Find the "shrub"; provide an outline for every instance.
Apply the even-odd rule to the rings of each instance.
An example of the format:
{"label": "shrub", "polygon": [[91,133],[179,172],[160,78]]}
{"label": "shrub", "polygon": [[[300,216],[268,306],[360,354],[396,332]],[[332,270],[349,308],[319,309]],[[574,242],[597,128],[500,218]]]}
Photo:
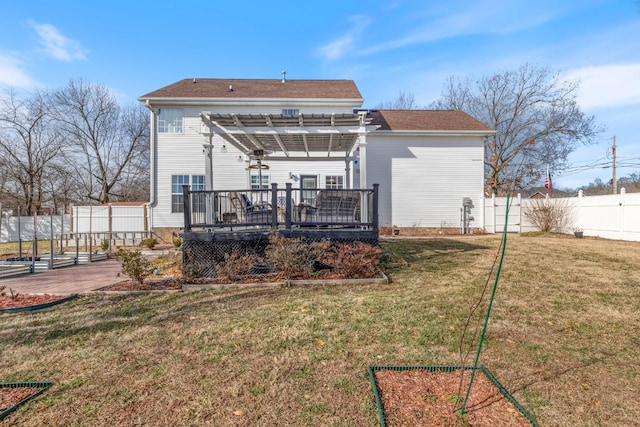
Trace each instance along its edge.
{"label": "shrub", "polygon": [[332,248],[328,257],[327,263],[333,266],[334,273],[344,278],[370,278],[378,274],[382,249],[376,246],[372,246],[362,242],[356,242],[352,243],[336,243]]}
{"label": "shrub", "polygon": [[567,227],[570,221],[571,208],[564,199],[549,200],[545,199],[532,199],[530,205],[524,211],[525,217],[542,232],[563,232]]}
{"label": "shrub", "polygon": [[141,245],[145,246],[150,249],[151,249],[157,244],[157,240],[154,238],[150,238],[142,240]]}
{"label": "shrub", "polygon": [[153,268],[150,262],[143,256],[141,252],[136,250],[134,251],[125,250],[121,248],[112,256],[121,263],[122,272],[132,279],[139,283],[143,283],[144,278],[148,276],[153,272]]}
{"label": "shrub", "polygon": [[244,276],[251,274],[255,266],[259,265],[262,261],[261,258],[254,254],[250,253],[245,253],[243,254],[235,250],[230,253],[226,253],[224,256],[224,261],[215,265],[215,271],[217,276],[233,282],[237,281]]}
{"label": "shrub", "polygon": [[178,237],[177,237],[173,239],[173,244],[176,249],[180,249],[182,245],[182,239],[181,239]]}
{"label": "shrub", "polygon": [[313,270],[314,262],[323,258],[328,253],[331,243],[327,240],[308,242],[298,238],[287,238],[279,236],[272,236],[265,251],[266,260],[273,268],[277,272],[284,278],[288,279],[303,278],[309,277]]}
{"label": "shrub", "polygon": [[102,251],[104,252],[108,251],[109,247],[110,247],[110,243],[109,239],[102,239],[101,246]]}

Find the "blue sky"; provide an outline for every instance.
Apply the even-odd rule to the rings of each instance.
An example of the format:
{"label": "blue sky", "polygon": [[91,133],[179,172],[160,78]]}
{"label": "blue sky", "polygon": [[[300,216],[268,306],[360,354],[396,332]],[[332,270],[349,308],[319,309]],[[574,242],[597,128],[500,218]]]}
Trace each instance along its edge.
{"label": "blue sky", "polygon": [[396,0],[288,2],[244,1],[187,1],[181,2],[112,0],[101,2],[33,0],[24,2],[3,2],[0,18],[0,85],[22,90],[63,87],[70,79],[81,78],[110,87],[123,103],[135,102],[137,97],[184,78],[280,78],[284,69],[289,79],[354,79],[369,107],[395,99],[401,90],[413,95],[419,105],[427,105],[437,98],[448,75],[478,77],[516,68],[525,63],[551,67],[565,77],[582,82],[579,102],[584,112],[597,118],[607,129],[596,145],[580,148],[569,157],[574,169],[554,172],[555,188],[577,187],[598,178],[611,180],[611,157],[607,151],[616,135],[619,177],[640,170],[640,0],[536,0],[414,1]]}

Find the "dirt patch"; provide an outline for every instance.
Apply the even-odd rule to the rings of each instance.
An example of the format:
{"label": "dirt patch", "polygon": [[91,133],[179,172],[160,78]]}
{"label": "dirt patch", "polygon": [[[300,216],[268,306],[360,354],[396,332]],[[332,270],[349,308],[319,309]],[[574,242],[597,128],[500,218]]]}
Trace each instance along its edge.
{"label": "dirt patch", "polygon": [[430,371],[425,369],[413,370],[379,370],[375,372],[375,381],[384,411],[385,422],[387,426],[401,426],[418,425],[441,426],[460,425],[497,427],[502,426],[530,426],[531,422],[508,400],[502,395],[498,389],[480,370],[476,371],[473,385],[464,414],[457,413],[464,399],[469,381],[470,371],[465,371],[461,386],[461,372]]}
{"label": "dirt patch", "polygon": [[0,296],[0,309],[20,308],[45,304],[67,298],[67,296],[53,295],[29,295],[17,294],[13,296]]}

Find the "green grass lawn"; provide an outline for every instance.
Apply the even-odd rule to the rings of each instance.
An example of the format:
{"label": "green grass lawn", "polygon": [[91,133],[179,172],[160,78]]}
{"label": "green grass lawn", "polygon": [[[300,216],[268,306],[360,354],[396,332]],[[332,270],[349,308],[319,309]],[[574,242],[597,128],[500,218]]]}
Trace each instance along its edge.
{"label": "green grass lawn", "polygon": [[[5,423],[29,426],[56,425],[91,426],[147,425],[277,426],[376,426],[377,412],[367,372],[368,365],[460,365],[459,343],[469,311],[480,295],[498,251],[501,236],[475,236],[464,238],[418,239],[393,239],[382,243],[399,267],[386,269],[393,282],[387,285],[329,286],[214,290],[134,296],[87,296],[46,310],[0,315],[0,382],[52,381],[52,388],[5,419]],[[510,236],[481,361],[542,426],[640,426],[640,269],[640,243],[544,236]],[[471,335],[483,318],[477,313],[466,332]],[[464,351],[475,350],[471,339],[464,342]]]}

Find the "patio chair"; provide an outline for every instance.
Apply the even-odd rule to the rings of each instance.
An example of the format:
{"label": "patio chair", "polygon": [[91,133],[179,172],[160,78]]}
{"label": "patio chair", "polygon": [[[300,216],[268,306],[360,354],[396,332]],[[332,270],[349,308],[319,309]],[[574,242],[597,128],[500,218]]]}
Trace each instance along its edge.
{"label": "patio chair", "polygon": [[302,212],[302,222],[321,223],[335,223],[347,225],[359,222],[358,216],[360,205],[360,192],[356,191],[326,190],[320,190],[316,198],[316,203],[315,207],[305,206]]}
{"label": "patio chair", "polygon": [[258,223],[269,223],[271,220],[271,215],[272,209],[270,204],[266,203],[261,204],[253,203],[246,194],[237,192],[229,192],[228,195],[229,202],[233,209],[235,214],[237,223],[245,223],[249,224]]}

